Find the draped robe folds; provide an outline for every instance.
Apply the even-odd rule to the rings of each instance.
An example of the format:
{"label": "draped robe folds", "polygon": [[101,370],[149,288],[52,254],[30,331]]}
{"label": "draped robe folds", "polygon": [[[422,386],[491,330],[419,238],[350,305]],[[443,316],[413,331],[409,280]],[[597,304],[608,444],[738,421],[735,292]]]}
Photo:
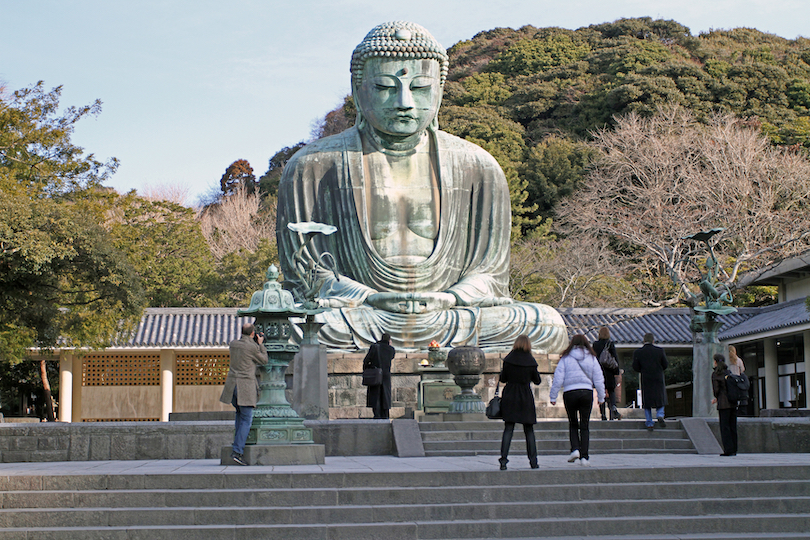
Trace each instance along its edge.
{"label": "draped robe folds", "polygon": [[[318,265],[320,276],[326,278],[318,294],[322,305],[333,308],[315,318],[326,324],[319,333],[320,342],[333,350],[353,350],[367,348],[388,331],[396,348],[425,348],[433,339],[445,346],[475,345],[487,350],[511,349],[517,335],[528,334],[536,351],[556,352],[567,345],[567,333],[562,318],[554,309],[544,305],[512,302],[508,292],[511,220],[509,191],[502,171],[493,157],[479,147],[445,132],[429,130],[433,156],[438,162],[440,190],[440,223],[433,251],[427,259],[415,264],[391,264],[377,254],[371,241],[360,134],[356,126],[339,134],[313,142],[297,152],[286,165],[279,187],[277,230],[279,257],[285,280],[300,288],[293,269],[293,255],[307,238],[286,228],[288,223],[315,222],[337,226],[337,232],[328,236],[318,235],[303,252],[305,262],[317,262],[324,251],[333,254],[340,279]],[[419,314],[395,313],[377,309],[363,302],[375,292],[446,292],[456,296],[455,308]]]}

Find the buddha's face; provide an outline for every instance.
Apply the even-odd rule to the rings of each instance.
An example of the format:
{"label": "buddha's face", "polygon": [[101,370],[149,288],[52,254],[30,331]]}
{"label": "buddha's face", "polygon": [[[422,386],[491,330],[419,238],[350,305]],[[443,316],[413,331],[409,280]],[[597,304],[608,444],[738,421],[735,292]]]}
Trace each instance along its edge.
{"label": "buddha's face", "polygon": [[440,68],[438,61],[427,59],[392,59],[376,57],[368,60],[365,65],[363,79],[356,96],[359,107],[367,121],[383,138],[405,138],[424,131],[436,115],[441,101]]}

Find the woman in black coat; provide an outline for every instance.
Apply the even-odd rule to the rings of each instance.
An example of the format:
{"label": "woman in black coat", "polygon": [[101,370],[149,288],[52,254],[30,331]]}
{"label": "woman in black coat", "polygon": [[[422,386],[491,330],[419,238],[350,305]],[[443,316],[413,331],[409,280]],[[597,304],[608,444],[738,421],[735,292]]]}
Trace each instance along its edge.
{"label": "woman in black coat", "polygon": [[527,335],[520,335],[516,340],[512,350],[503,360],[503,367],[499,379],[505,386],[502,393],[501,404],[501,410],[504,422],[504,428],[501,446],[500,469],[505,471],[515,423],[523,424],[529,462],[532,469],[538,468],[536,443],[534,431],[536,416],[534,397],[530,384],[541,384],[541,379],[538,370],[538,365],[531,353],[531,343]]}
{"label": "woman in black coat", "polygon": [[737,417],[736,413],[737,405],[737,401],[729,401],[726,384],[726,376],[731,373],[728,368],[725,362],[725,357],[721,354],[715,354],[713,358],[714,360],[714,370],[711,377],[712,387],[715,398],[711,401],[716,404],[718,410],[720,431],[724,452],[720,456],[735,456],[737,452]]}
{"label": "woman in black coat", "polygon": [[[601,420],[607,420],[606,411],[606,406],[610,416],[610,420],[621,420],[621,416],[616,406],[616,378],[620,373],[618,365],[615,369],[609,369],[599,363],[602,369],[605,382],[606,398],[605,402],[599,405],[601,416]],[[609,328],[604,326],[599,329],[598,336],[598,340],[593,343],[592,347],[597,359],[598,359],[606,345],[610,354],[618,361],[618,357],[616,352],[615,345],[610,338],[610,333]]]}

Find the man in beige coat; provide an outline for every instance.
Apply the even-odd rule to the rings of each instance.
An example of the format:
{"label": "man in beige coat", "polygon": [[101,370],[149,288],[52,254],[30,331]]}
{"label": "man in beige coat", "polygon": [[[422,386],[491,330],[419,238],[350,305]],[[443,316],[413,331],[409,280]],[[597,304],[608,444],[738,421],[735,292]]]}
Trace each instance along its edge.
{"label": "man in beige coat", "polygon": [[267,354],[262,344],[264,335],[260,334],[254,342],[255,328],[251,323],[243,325],[241,338],[230,343],[229,347],[230,355],[230,367],[220,399],[224,403],[231,403],[236,408],[235,423],[235,433],[231,456],[234,461],[241,465],[247,465],[243,456],[244,448],[252,422],[253,412],[258,400],[259,390],[259,384],[256,372],[258,366],[264,366],[267,362]]}

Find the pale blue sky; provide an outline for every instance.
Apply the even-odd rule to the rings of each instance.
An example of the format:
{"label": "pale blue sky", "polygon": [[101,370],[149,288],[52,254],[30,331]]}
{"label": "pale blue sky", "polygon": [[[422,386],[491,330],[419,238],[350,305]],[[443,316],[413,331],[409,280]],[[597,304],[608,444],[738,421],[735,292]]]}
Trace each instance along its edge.
{"label": "pale blue sky", "polygon": [[218,182],[226,167],[238,158],[248,159],[258,177],[266,171],[269,158],[280,149],[308,138],[313,123],[340,103],[349,90],[349,58],[354,47],[374,25],[391,20],[409,20],[425,26],[445,47],[495,27],[556,26],[573,29],[626,17],[648,16],[675,20],[691,29],[694,35],[706,30],[751,27],[790,39],[810,34],[810,0],[411,0],[397,3],[385,0],[236,0],[222,1],[196,0],[0,0],[0,79],[11,91],[44,80],[47,88],[64,85],[62,105],[85,105],[97,98],[104,102],[101,116],[80,122],[73,141],[100,158],[119,157],[122,166],[109,184],[122,193],[145,185],[181,184],[191,186],[191,202]]}

